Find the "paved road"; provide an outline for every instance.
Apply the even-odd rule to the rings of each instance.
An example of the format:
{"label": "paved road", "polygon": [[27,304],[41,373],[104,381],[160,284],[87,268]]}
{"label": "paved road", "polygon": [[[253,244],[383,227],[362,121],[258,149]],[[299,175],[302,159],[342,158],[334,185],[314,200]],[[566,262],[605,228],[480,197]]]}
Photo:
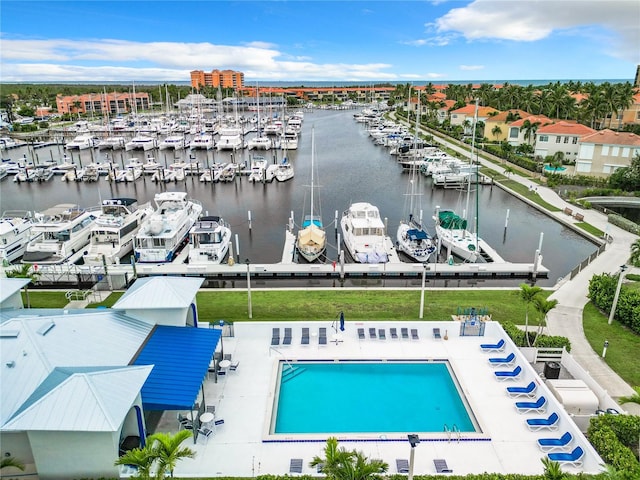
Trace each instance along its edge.
{"label": "paved road", "polygon": [[[572,347],[571,353],[578,363],[614,398],[631,395],[635,393],[631,386],[619,377],[591,347],[584,334],[582,323],[582,311],[588,300],[587,296],[589,281],[594,274],[609,273],[614,274],[618,272],[620,266],[628,262],[631,245],[638,237],[608,223],[607,216],[597,211],[577,208],[563,200],[557,193],[550,188],[533,184],[531,181],[517,174],[511,174],[510,178],[529,187],[534,186],[538,194],[545,201],[561,209],[568,208],[583,214],[585,221],[611,236],[612,240],[601,255],[572,279],[560,281],[554,288],[554,293],[548,298],[558,300],[558,305],[548,315],[547,328],[548,334],[564,336],[570,340]],[[561,211],[551,214],[563,223],[574,223],[578,221]],[[504,168],[480,157],[480,163],[504,174]],[[436,138],[439,142],[456,151],[468,155],[465,150],[441,138]],[[640,269],[632,268],[626,272],[640,273]],[[433,132],[422,131],[427,135]]]}

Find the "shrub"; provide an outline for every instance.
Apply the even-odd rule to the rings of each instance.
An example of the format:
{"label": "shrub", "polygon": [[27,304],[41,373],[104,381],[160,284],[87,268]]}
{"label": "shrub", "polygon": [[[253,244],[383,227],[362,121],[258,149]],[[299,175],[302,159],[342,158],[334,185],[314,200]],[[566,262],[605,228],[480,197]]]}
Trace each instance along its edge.
{"label": "shrub", "polygon": [[[536,347],[541,348],[565,348],[569,353],[571,350],[571,344],[568,338],[560,336],[543,335],[538,335],[536,342]],[[503,328],[507,334],[518,347],[526,347],[528,345],[524,331],[511,322],[506,321],[501,323]],[[529,344],[532,344],[535,338],[535,328],[531,328],[529,332]]]}
{"label": "shrub", "polygon": [[636,224],[636,223],[621,216],[616,214],[608,214],[608,222],[625,230],[640,236],[640,225]]}
{"label": "shrub", "polygon": [[629,473],[628,478],[639,478],[640,472],[640,465],[632,449],[637,448],[637,444],[640,433],[640,417],[633,415],[600,415],[591,419],[587,434],[590,441],[605,462],[612,465],[619,471]]}

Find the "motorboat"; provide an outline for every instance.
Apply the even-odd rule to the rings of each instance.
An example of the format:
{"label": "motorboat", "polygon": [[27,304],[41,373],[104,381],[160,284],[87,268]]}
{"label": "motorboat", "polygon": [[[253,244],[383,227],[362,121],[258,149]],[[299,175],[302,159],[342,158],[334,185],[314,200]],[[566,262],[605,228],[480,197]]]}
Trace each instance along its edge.
{"label": "motorboat", "polygon": [[35,214],[29,242],[22,258],[22,263],[35,264],[52,264],[73,263],[80,259],[89,242],[91,230],[100,211],[83,209],[73,204],[59,204],[40,213]]}
{"label": "motorboat", "polygon": [[272,146],[272,142],[269,138],[261,136],[257,136],[250,139],[247,145],[248,150],[270,150]]}
{"label": "motorboat", "polygon": [[141,150],[146,151],[154,149],[158,147],[158,143],[156,138],[146,135],[138,135],[133,137],[131,141],[127,142],[125,145],[125,151],[137,150]]}
{"label": "motorboat", "polygon": [[200,162],[196,161],[192,161],[190,162],[186,162],[186,163],[182,168],[184,171],[185,175],[198,175],[204,170],[206,169],[204,167]]}
{"label": "motorboat", "polygon": [[93,148],[97,144],[96,140],[94,136],[90,134],[83,134],[77,136],[70,141],[66,144],[65,149],[70,150],[81,150]]}
{"label": "motorboat", "polygon": [[158,171],[161,167],[161,166],[154,158],[149,156],[146,161],[142,166],[143,174],[147,175],[151,175]]}
{"label": "motorboat", "polygon": [[138,165],[126,165],[124,169],[119,171],[115,178],[116,182],[120,183],[124,182],[125,183],[133,182],[139,178],[142,174],[142,167]]}
{"label": "motorboat", "polygon": [[8,176],[8,168],[4,165],[0,165],[0,181]]}
{"label": "motorboat", "polygon": [[190,141],[189,147],[191,150],[200,149],[210,150],[214,148],[215,142],[212,135],[207,133],[203,133],[196,136]]}
{"label": "motorboat", "polygon": [[159,145],[160,150],[166,149],[181,150],[185,148],[186,144],[184,135],[170,135],[163,140]]}
{"label": "motorboat", "polygon": [[216,147],[218,151],[225,150],[233,150],[242,149],[244,146],[242,138],[242,133],[240,128],[234,127],[224,127],[219,130],[219,138],[216,143]]}
{"label": "motorboat", "polygon": [[220,181],[220,175],[222,171],[227,164],[225,163],[214,163],[210,168],[202,170],[203,173],[199,176],[199,181],[205,183],[212,182],[216,182],[216,183]]}
{"label": "motorboat", "polygon": [[202,211],[202,206],[199,202],[187,198],[187,192],[164,192],[156,194],[154,199],[156,206],[154,213],[146,219],[135,238],[134,249],[136,261],[158,263],[171,262],[175,257],[177,252],[187,241],[189,232],[199,217]]}
{"label": "motorboat", "polygon": [[296,248],[300,255],[309,262],[313,262],[326,252],[326,234],[318,207],[316,210],[314,191],[314,171],[315,149],[314,132],[312,129],[312,148],[311,169],[310,202],[310,213],[304,217],[301,227],[296,236]]}
{"label": "motorboat", "polygon": [[258,157],[253,159],[251,163],[251,167],[248,179],[249,182],[262,182],[266,181],[267,160],[262,157]]}
{"label": "motorboat", "polygon": [[283,129],[283,127],[282,122],[278,121],[264,125],[263,132],[266,135],[277,135],[281,133]]}
{"label": "motorboat", "polygon": [[281,134],[280,148],[284,150],[297,150],[298,146],[298,132],[292,129],[288,128]]}
{"label": "motorboat", "polygon": [[26,211],[5,211],[0,218],[0,259],[3,265],[11,263],[18,259],[23,255],[30,238],[30,232],[32,225],[32,216],[30,212]]}
{"label": "motorboat", "polygon": [[61,180],[61,181],[66,182],[78,181],[82,181],[85,173],[85,169],[80,168],[82,169],[72,169],[68,170],[62,175]]}
{"label": "motorboat", "polygon": [[97,182],[99,178],[100,173],[99,168],[96,164],[88,164],[84,169],[84,174],[82,178],[83,182]]}
{"label": "motorboat", "polygon": [[283,182],[292,179],[294,176],[294,169],[291,163],[288,162],[286,158],[278,165],[275,173],[275,177],[277,181]]}
{"label": "motorboat", "polygon": [[90,244],[83,256],[84,264],[92,266],[98,266],[118,264],[122,258],[132,252],[134,238],[142,224],[143,220],[153,213],[153,209],[150,203],[141,206],[137,206],[137,200],[130,198],[116,198],[102,201],[101,214],[96,220],[95,224],[91,230]]}
{"label": "motorboat", "polygon": [[0,150],[6,150],[18,147],[20,144],[10,137],[0,137]]}
{"label": "motorboat", "polygon": [[352,204],[343,214],[340,222],[344,244],[355,261],[361,263],[385,263],[389,261],[389,254],[393,246],[391,241],[385,232],[385,226],[380,216],[378,208],[368,203],[361,202]]}
{"label": "motorboat", "polygon": [[239,168],[239,164],[231,162],[225,165],[220,172],[219,177],[219,182],[227,183],[235,180],[235,176],[238,174]]}
{"label": "motorboat", "polygon": [[52,167],[51,166],[51,171],[56,175],[63,175],[69,171],[69,170],[73,170],[77,168],[77,165],[71,161],[70,157],[63,155],[62,162]]}
{"label": "motorboat", "polygon": [[229,245],[231,241],[231,230],[228,224],[219,216],[206,216],[199,219],[190,230],[189,237],[189,249],[188,260],[189,264],[220,264],[226,256],[229,250]]}
{"label": "motorboat", "polygon": [[117,150],[125,148],[126,141],[124,137],[120,136],[110,136],[112,137],[107,137],[102,140],[98,142],[97,146],[99,150]]}
{"label": "motorboat", "polygon": [[13,176],[13,182],[17,183],[28,182],[32,182],[36,180],[35,168],[26,167],[21,169]]}

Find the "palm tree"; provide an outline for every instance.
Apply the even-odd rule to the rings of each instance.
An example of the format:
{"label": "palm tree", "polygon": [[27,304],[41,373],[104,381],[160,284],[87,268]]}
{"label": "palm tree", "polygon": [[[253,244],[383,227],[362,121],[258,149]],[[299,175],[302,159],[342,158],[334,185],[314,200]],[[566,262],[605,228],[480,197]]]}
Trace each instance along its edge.
{"label": "palm tree", "polygon": [[16,459],[16,458],[9,456],[10,457],[5,457],[1,459],[0,466],[0,470],[5,468],[14,467],[24,472],[25,468],[25,467],[23,463]]}
{"label": "palm tree", "polygon": [[195,458],[195,452],[187,447],[181,447],[181,444],[188,438],[192,437],[192,432],[188,430],[182,430],[174,435],[166,433],[157,433],[148,437],[148,442],[155,453],[157,462],[158,476],[168,471],[172,477],[176,465],[178,461],[184,458]]}
{"label": "palm tree", "polygon": [[556,299],[551,300],[547,300],[541,297],[535,297],[533,300],[535,309],[542,315],[542,317],[539,322],[538,328],[534,337],[533,346],[535,346],[538,338],[541,333],[543,328],[546,324],[548,314],[551,310],[557,306],[558,302]]}
{"label": "palm tree", "polygon": [[117,459],[114,464],[117,465],[134,465],[137,469],[137,478],[144,480],[149,480],[152,478],[151,469],[156,458],[156,454],[148,445],[144,448],[135,448],[128,451]]}
{"label": "palm tree", "polygon": [[537,286],[531,286],[523,282],[520,286],[520,290],[517,292],[520,298],[525,304],[525,335],[527,343],[527,346],[531,346],[531,345],[528,333],[528,325],[529,319],[528,315],[529,305],[534,302],[534,298],[543,290]]}
{"label": "palm tree", "polygon": [[511,166],[509,165],[504,168],[504,173],[507,177],[508,178],[513,174],[515,173],[515,169]]}
{"label": "palm tree", "polygon": [[502,134],[502,130],[499,125],[495,125],[491,131],[491,134],[496,138],[496,142],[498,141],[498,137]]}
{"label": "palm tree", "polygon": [[324,457],[315,456],[309,466],[316,467],[322,464],[322,471],[329,480],[368,480],[388,471],[388,465],[381,460],[373,459],[369,459],[361,452],[354,451],[349,451],[343,448],[338,448],[338,440],[334,436],[327,439],[324,452]]}
{"label": "palm tree", "polygon": [[630,262],[633,266],[640,267],[640,239],[638,239],[631,245],[631,249]]}
{"label": "palm tree", "polygon": [[640,405],[640,386],[633,387],[636,393],[634,395],[621,397],[618,399],[620,404],[627,403],[635,403]]}
{"label": "palm tree", "polygon": [[567,473],[563,472],[558,462],[553,461],[546,457],[540,459],[544,465],[544,478],[547,480],[563,480],[567,478]]}

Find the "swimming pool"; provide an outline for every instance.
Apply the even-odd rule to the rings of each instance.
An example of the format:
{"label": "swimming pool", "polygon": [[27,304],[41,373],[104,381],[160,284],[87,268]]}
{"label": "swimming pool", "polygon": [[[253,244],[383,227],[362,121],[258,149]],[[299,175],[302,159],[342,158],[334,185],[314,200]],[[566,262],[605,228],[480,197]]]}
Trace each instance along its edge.
{"label": "swimming pool", "polygon": [[340,361],[336,362],[280,362],[271,429],[272,434],[350,433],[441,432],[455,428],[462,432],[477,432],[479,429],[458,385],[447,361],[415,362],[383,362]]}
{"label": "swimming pool", "polygon": [[556,168],[551,166],[552,165],[545,165],[544,169],[545,171],[555,173],[556,171],[558,172],[562,172],[566,170],[566,167],[562,167],[560,166]]}

